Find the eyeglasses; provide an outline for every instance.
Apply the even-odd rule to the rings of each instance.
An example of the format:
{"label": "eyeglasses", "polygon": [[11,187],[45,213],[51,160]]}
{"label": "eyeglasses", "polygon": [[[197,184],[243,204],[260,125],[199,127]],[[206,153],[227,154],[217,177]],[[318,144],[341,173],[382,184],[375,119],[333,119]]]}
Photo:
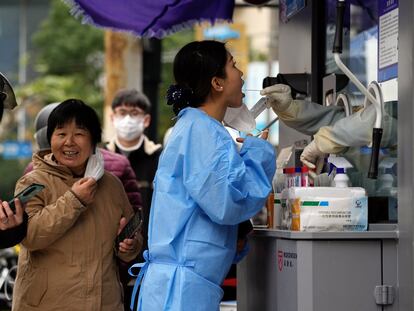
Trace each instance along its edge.
{"label": "eyeglasses", "polygon": [[141,116],[144,116],[145,114],[142,110],[134,109],[129,110],[120,108],[122,109],[119,109],[115,110],[115,115],[119,116],[120,117],[124,117],[128,115],[133,118],[137,118]]}

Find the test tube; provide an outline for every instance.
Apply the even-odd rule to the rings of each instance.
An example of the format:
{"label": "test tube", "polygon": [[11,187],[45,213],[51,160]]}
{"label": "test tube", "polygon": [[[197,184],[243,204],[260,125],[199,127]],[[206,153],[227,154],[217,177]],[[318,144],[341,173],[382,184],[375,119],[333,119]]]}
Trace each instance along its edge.
{"label": "test tube", "polygon": [[309,168],[305,166],[302,166],[301,169],[301,186],[304,187],[308,187],[309,185]]}
{"label": "test tube", "polygon": [[294,183],[295,187],[301,187],[301,167],[295,167],[294,179]]}
{"label": "test tube", "polygon": [[294,167],[290,167],[285,169],[286,171],[287,188],[295,187],[295,169]]}

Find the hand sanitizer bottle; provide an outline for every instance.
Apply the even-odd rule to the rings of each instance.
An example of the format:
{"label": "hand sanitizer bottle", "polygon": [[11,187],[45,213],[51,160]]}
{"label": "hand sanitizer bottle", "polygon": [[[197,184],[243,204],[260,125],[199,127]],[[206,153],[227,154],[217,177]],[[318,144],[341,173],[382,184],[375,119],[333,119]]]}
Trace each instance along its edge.
{"label": "hand sanitizer bottle", "polygon": [[336,174],[334,179],[333,180],[332,185],[333,187],[337,187],[344,188],[349,187],[349,178],[346,173],[344,168],[336,168]]}

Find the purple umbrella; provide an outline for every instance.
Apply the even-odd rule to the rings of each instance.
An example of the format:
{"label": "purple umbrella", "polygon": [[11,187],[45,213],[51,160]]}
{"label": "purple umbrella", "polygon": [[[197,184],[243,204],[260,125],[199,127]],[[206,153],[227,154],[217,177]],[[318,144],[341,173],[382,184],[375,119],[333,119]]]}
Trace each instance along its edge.
{"label": "purple umbrella", "polygon": [[98,26],[115,30],[129,31],[141,37],[153,37],[160,38],[166,35],[190,26],[197,22],[208,21],[212,23],[216,21],[231,21],[234,7],[234,0],[63,0],[72,6],[72,14],[76,16],[82,16],[84,22]]}

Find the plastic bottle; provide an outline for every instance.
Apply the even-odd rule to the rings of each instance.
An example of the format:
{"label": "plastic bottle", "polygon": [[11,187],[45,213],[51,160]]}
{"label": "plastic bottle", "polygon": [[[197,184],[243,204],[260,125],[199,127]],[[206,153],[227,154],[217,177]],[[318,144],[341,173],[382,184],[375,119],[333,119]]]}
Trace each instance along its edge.
{"label": "plastic bottle", "polygon": [[385,174],[380,175],[379,179],[378,180],[378,192],[381,193],[389,193],[389,191],[393,186],[394,178],[392,174],[389,169],[386,169],[386,170]]}
{"label": "plastic bottle", "polygon": [[332,185],[334,187],[344,188],[349,187],[349,178],[345,172],[345,169],[343,168],[336,168],[336,174],[333,180]]}
{"label": "plastic bottle", "polygon": [[280,173],[281,170],[275,174],[274,178],[272,183],[274,191],[274,200],[273,221],[273,228],[275,228],[280,229],[282,224],[282,198],[281,194],[282,192],[285,188],[286,184],[286,180],[285,169],[283,169],[284,174]]}
{"label": "plastic bottle", "polygon": [[274,226],[274,192],[272,191],[269,195],[266,203],[267,217],[267,228],[273,228]]}

